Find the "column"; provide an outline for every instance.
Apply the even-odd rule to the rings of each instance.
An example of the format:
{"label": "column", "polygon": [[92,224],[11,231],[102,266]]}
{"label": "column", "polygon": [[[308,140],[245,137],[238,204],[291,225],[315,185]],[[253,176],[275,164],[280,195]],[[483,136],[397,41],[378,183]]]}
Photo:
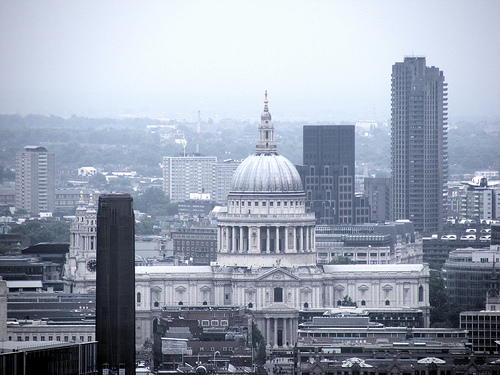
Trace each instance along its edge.
{"label": "column", "polygon": [[241,254],[243,251],[243,246],[244,248],[243,239],[243,226],[240,226],[239,229],[239,235],[240,239],[239,244],[239,248],[238,250]]}
{"label": "column", "polygon": [[306,227],[306,246],[305,250],[307,254],[309,251],[309,232],[310,228],[308,227]]}
{"label": "column", "polygon": [[274,334],[273,341],[274,339],[273,346],[276,347],[277,347],[278,329],[278,318],[275,318],[273,319],[274,323]]}
{"label": "column", "polygon": [[271,335],[270,324],[271,323],[269,318],[265,318],[266,326],[266,346],[270,346],[271,339]]}
{"label": "column", "polygon": [[287,336],[288,338],[287,331],[287,318],[283,318],[283,332],[282,336],[283,342],[283,347],[287,347],[287,340],[288,342]]}
{"label": "column", "polygon": [[231,226],[231,234],[232,236],[231,240],[232,244],[231,252],[236,252],[236,241],[235,230],[235,226]]}
{"label": "column", "polygon": [[303,252],[303,247],[304,227],[301,226],[300,228],[300,232],[299,247],[299,252]]}
{"label": "column", "polygon": [[279,253],[280,252],[279,239],[279,228],[280,230],[279,226],[277,227],[276,228],[276,232],[275,249],[276,253]]}
{"label": "column", "polygon": [[266,252],[269,253],[270,253],[270,229],[268,226],[266,229],[266,236],[267,234],[266,241]]}
{"label": "column", "polygon": [[294,252],[298,252],[298,248],[297,250],[296,245],[297,229],[294,225],[293,230],[293,246],[292,244],[293,248],[292,249],[296,251]]}

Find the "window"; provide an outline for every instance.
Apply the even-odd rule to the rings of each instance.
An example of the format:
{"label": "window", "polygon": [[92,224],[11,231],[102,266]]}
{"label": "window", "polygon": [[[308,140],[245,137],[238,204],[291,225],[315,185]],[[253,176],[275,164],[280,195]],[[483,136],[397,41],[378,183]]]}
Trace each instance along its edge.
{"label": "window", "polygon": [[366,305],[366,301],[364,300],[361,301],[361,306],[365,306]]}
{"label": "window", "polygon": [[69,336],[64,336],[64,341],[67,342],[69,341]]}
{"label": "window", "polygon": [[141,292],[137,293],[137,303],[141,303],[141,293],[139,293]]}
{"label": "window", "polygon": [[423,286],[419,286],[418,294],[418,298],[419,302],[423,302],[424,298],[424,291]]}
{"label": "window", "polygon": [[220,323],[221,326],[228,326],[228,320],[221,320]]}
{"label": "window", "polygon": [[48,341],[53,341],[53,336],[48,336]]}
{"label": "window", "polygon": [[76,342],[76,336],[72,336],[72,341],[75,342]]}
{"label": "window", "polygon": [[218,326],[219,325],[219,321],[217,320],[212,320],[211,323],[212,326]]}
{"label": "window", "polygon": [[45,341],[45,336],[41,336],[40,341]]}
{"label": "window", "polygon": [[278,288],[274,288],[274,302],[283,302],[283,289],[280,287],[276,287]]}
{"label": "window", "polygon": [[202,326],[209,326],[209,320],[202,320]]}
{"label": "window", "polygon": [[390,305],[390,301],[388,300],[386,300],[385,303],[386,306],[389,306]]}
{"label": "window", "polygon": [[88,342],[92,341],[92,336],[87,336],[87,340]]}

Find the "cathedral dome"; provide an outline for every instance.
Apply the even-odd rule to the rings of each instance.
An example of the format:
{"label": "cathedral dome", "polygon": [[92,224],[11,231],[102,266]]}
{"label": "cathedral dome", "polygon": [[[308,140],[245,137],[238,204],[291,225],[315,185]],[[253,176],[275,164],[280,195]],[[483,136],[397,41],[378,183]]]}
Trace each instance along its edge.
{"label": "cathedral dome", "polygon": [[298,172],[294,165],[286,158],[277,154],[257,154],[248,157],[242,162],[235,172],[232,180],[230,193],[270,193],[303,192],[301,180]]}
{"label": "cathedral dome", "polygon": [[296,192],[303,193],[302,183],[298,171],[290,161],[277,153],[274,141],[274,130],[268,108],[267,91],[266,91],[264,104],[264,110],[261,116],[261,122],[259,126],[259,135],[255,154],[246,158],[240,165],[234,173],[231,185],[230,193],[283,193]]}

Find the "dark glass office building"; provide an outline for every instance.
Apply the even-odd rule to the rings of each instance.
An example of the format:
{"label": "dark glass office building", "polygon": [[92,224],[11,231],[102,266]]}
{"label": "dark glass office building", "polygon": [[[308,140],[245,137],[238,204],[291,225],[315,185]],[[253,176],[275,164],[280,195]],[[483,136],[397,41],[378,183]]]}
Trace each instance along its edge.
{"label": "dark glass office building", "polygon": [[125,369],[125,375],[135,374],[135,303],[134,299],[135,289],[134,218],[132,197],[128,194],[104,194],[99,197],[99,203],[97,217],[97,256],[96,295],[96,338],[98,342],[97,351],[97,363],[99,374],[105,366],[111,369]]}
{"label": "dark glass office building", "polygon": [[315,213],[317,224],[355,224],[355,125],[317,125],[303,127],[303,160],[304,166],[300,168],[309,211]]}

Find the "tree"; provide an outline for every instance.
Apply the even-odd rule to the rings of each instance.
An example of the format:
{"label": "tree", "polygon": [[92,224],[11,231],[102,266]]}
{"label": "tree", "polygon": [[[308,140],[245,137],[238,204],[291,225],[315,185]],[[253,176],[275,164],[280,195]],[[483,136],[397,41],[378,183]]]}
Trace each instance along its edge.
{"label": "tree", "polygon": [[444,282],[440,274],[440,271],[434,270],[430,270],[429,290],[430,314],[430,319],[431,327],[459,328],[459,315],[462,309],[457,305],[450,302],[446,292]]}
{"label": "tree", "polygon": [[341,306],[352,306],[357,307],[357,305],[353,300],[352,302],[352,298],[346,295],[342,301],[341,304]]}
{"label": "tree", "polygon": [[178,211],[176,204],[171,204],[169,197],[165,195],[162,189],[158,187],[150,187],[141,194],[134,198],[134,208],[149,215],[175,215]]}
{"label": "tree", "polygon": [[258,328],[256,324],[252,320],[252,343],[253,347],[257,350],[255,361],[256,365],[263,365],[266,361],[266,351],[265,340],[261,332]]}
{"label": "tree", "polygon": [[105,176],[101,173],[97,173],[89,177],[89,184],[95,187],[100,188],[101,188],[107,185],[107,180]]}
{"label": "tree", "polygon": [[140,221],[135,223],[135,234],[138,235],[149,235],[154,234],[154,226],[157,222],[150,217],[145,217]]}
{"label": "tree", "polygon": [[68,243],[70,238],[70,223],[65,221],[60,221],[46,222],[35,220],[31,220],[19,225],[13,225],[10,232],[20,234],[31,239],[31,244],[36,244],[42,242],[49,242]]}

